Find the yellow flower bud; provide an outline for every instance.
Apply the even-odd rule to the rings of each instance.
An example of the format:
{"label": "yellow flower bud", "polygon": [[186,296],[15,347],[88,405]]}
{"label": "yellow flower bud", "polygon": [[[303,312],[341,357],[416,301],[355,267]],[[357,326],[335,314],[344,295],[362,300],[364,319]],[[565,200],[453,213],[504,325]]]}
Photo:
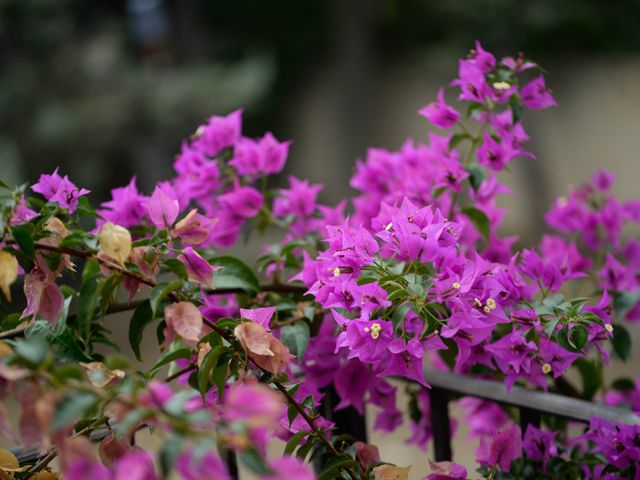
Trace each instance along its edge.
{"label": "yellow flower bud", "polygon": [[131,245],[132,241],[130,233],[126,228],[108,222],[103,225],[99,235],[100,251],[105,255],[111,258],[120,264],[123,264],[128,258],[131,251]]}
{"label": "yellow flower bud", "polygon": [[17,261],[13,255],[5,251],[0,251],[0,288],[8,301],[11,301],[11,296],[10,287],[15,281],[17,279],[18,265]]}

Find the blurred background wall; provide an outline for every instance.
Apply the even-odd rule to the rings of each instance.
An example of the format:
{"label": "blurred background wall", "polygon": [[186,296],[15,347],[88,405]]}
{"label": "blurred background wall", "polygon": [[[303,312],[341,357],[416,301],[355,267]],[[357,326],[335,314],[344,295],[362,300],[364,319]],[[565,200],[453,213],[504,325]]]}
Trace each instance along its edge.
{"label": "blurred background wall", "polygon": [[[347,194],[354,161],[364,155],[368,146],[397,149],[407,137],[426,141],[428,125],[417,113],[456,74],[457,58],[465,56],[476,39],[497,55],[525,53],[548,69],[547,83],[553,89],[560,108],[527,114],[525,121],[537,159],[512,162],[507,183],[519,194],[502,201],[512,209],[503,230],[520,235],[525,243],[534,241],[543,230],[542,215],[553,199],[604,165],[618,175],[617,193],[623,198],[637,196],[640,95],[640,0],[615,0],[259,0],[0,0],[0,177],[8,183],[34,182],[41,173],[60,166],[77,184],[92,189],[95,202],[106,199],[111,188],[127,183],[133,174],[147,194],[154,182],[172,176],[171,164],[182,140],[209,116],[245,107],[245,135],[257,136],[270,129],[280,139],[294,139],[287,172],[327,184],[322,200],[330,204]],[[389,461],[415,465],[413,479],[426,474],[426,458],[418,449],[405,447],[406,429],[389,438],[373,437]],[[473,452],[462,424],[455,443],[457,459],[473,465]],[[638,364],[625,366],[631,375]]]}
{"label": "blurred background wall", "polygon": [[506,227],[531,238],[540,229],[540,216],[553,197],[565,191],[568,183],[584,179],[595,167],[605,164],[619,175],[619,193],[629,196],[635,187],[634,175],[624,175],[622,170],[635,167],[635,152],[640,145],[636,117],[640,107],[640,3],[636,0],[447,0],[285,0],[270,2],[259,0],[116,0],[105,2],[82,0],[0,0],[0,176],[11,183],[35,180],[41,172],[60,166],[78,183],[92,190],[97,199],[105,199],[110,188],[126,183],[136,173],[143,188],[171,175],[171,164],[182,140],[210,115],[245,107],[245,133],[256,136],[270,129],[279,137],[294,139],[288,172],[326,183],[323,200],[331,202],[348,193],[348,181],[355,159],[363,156],[368,145],[396,149],[407,137],[424,140],[429,126],[415,111],[434,98],[437,88],[455,75],[458,57],[464,56],[476,38],[498,55],[524,52],[549,70],[548,79],[561,108],[531,114],[525,119],[538,160],[514,162],[512,185],[525,196]]}

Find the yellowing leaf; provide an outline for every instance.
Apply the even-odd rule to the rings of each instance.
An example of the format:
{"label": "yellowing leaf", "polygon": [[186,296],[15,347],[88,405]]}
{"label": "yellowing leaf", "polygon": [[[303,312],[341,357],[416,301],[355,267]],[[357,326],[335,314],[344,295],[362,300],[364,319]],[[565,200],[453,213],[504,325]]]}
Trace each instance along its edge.
{"label": "yellowing leaf", "polygon": [[260,367],[276,375],[282,373],[286,368],[292,356],[286,346],[257,323],[251,322],[244,322],[235,327],[234,334],[249,357]]}
{"label": "yellowing leaf", "polygon": [[7,343],[3,341],[0,341],[0,358],[10,355],[14,353],[13,348]]}
{"label": "yellowing leaf", "polygon": [[201,313],[195,305],[189,302],[179,302],[167,306],[164,311],[165,319],[168,327],[169,327],[182,338],[187,341],[195,342],[200,339],[203,323],[203,319]]}
{"label": "yellowing leaf", "polygon": [[44,226],[45,230],[46,230],[54,234],[53,237],[56,241],[52,244],[58,245],[62,239],[69,235],[69,231],[64,224],[58,217],[52,217],[48,219]]}
{"label": "yellowing leaf", "polygon": [[128,259],[132,246],[132,241],[130,232],[124,227],[107,222],[103,226],[99,234],[100,252],[113,259],[120,264],[123,264]]}
{"label": "yellowing leaf", "polygon": [[11,297],[10,286],[14,283],[17,278],[18,268],[18,263],[14,256],[5,251],[0,251],[0,288],[8,301],[11,301]]}
{"label": "yellowing leaf", "polygon": [[211,345],[207,342],[203,342],[198,345],[197,364],[198,367],[202,367],[201,366],[207,353],[211,351],[212,349]]}
{"label": "yellowing leaf", "polygon": [[31,476],[31,480],[59,480],[61,476],[57,473],[52,471],[46,470],[44,470],[37,473],[32,477]]}
{"label": "yellowing leaf", "polygon": [[113,370],[109,370],[102,362],[81,363],[86,370],[90,381],[93,385],[100,388],[111,387],[120,383],[125,375],[125,371],[117,369]]}
{"label": "yellowing leaf", "polygon": [[375,480],[408,480],[408,474],[412,467],[411,466],[403,467],[399,467],[392,465],[387,464],[376,467],[373,471]]}
{"label": "yellowing leaf", "polygon": [[20,469],[19,463],[17,459],[14,454],[9,451],[4,449],[0,449],[0,470],[7,472],[16,471]]}

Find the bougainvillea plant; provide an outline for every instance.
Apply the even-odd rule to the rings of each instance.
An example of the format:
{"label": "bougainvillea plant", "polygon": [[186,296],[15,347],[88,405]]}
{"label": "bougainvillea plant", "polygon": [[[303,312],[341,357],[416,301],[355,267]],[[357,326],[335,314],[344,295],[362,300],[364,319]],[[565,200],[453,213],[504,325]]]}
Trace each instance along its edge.
{"label": "bougainvillea plant", "polygon": [[[137,190],[136,179],[112,192],[112,199],[94,209],[85,190],[57,171],[43,175],[35,185],[0,189],[0,287],[5,298],[0,334],[0,431],[9,443],[37,449],[34,460],[20,464],[9,451],[0,450],[1,478],[149,480],[173,475],[185,479],[231,479],[227,459],[231,455],[262,479],[404,479],[411,467],[388,464],[375,447],[338,434],[318,406],[330,385],[341,399],[337,407],[377,412],[374,428],[388,433],[408,421],[412,435],[407,441],[426,449],[431,430],[425,366],[490,378],[535,389],[549,390],[640,411],[640,384],[624,378],[605,385],[602,374],[611,353],[626,361],[631,339],[623,324],[640,320],[640,240],[629,234],[627,227],[640,222],[640,201],[619,202],[610,193],[613,177],[604,171],[554,204],[545,218],[550,230],[535,247],[515,249],[517,238],[497,233],[506,212],[497,206],[497,198],[511,191],[496,178],[513,160],[533,158],[522,122],[524,113],[556,106],[539,67],[521,56],[498,60],[478,44],[459,64],[459,76],[451,84],[458,101],[446,100],[444,89],[419,113],[444,133],[430,134],[428,144],[407,141],[398,152],[372,148],[358,164],[350,185],[360,193],[331,207],[317,202],[322,186],[290,176],[287,189],[269,190],[267,178],[284,170],[290,145],[268,133],[257,140],[242,135],[242,111],[212,117],[185,142],[174,164],[176,175],[146,195]],[[640,479],[640,427],[595,419],[582,431],[552,420],[521,433],[510,410],[473,397],[459,400],[472,436],[479,438],[478,475],[450,462],[413,466],[433,479],[499,478]],[[265,245],[253,268],[224,252],[250,231],[281,230],[281,242]],[[116,344],[110,330],[128,329],[130,347]],[[265,448],[276,437],[287,443],[282,454],[275,456]],[[143,450],[136,440],[145,432],[152,432],[154,449]],[[396,404],[397,388],[406,390],[409,405]],[[582,384],[566,380],[571,369]],[[144,335],[146,364],[140,361]],[[106,317],[119,312],[117,324]]]}

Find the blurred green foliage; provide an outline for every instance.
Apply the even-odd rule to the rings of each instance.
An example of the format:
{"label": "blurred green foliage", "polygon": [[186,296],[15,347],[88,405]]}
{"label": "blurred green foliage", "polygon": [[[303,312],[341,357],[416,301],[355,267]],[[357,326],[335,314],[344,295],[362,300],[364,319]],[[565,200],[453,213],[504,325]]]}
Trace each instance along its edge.
{"label": "blurred green foliage", "polygon": [[[79,182],[105,196],[107,187],[124,183],[137,170],[144,186],[167,176],[180,141],[211,113],[225,113],[240,106],[247,107],[246,129],[250,133],[274,128],[276,135],[287,136],[282,126],[293,92],[304,89],[307,80],[317,74],[351,39],[344,32],[357,25],[368,52],[378,64],[416,54],[433,54],[443,48],[465,51],[476,38],[499,54],[521,50],[537,58],[566,53],[598,54],[635,53],[640,49],[640,2],[633,0],[342,0],[222,1],[138,0],[101,2],[74,0],[0,0],[0,163],[10,181],[34,180],[40,172],[59,165]],[[144,39],[145,22],[159,30]]]}

